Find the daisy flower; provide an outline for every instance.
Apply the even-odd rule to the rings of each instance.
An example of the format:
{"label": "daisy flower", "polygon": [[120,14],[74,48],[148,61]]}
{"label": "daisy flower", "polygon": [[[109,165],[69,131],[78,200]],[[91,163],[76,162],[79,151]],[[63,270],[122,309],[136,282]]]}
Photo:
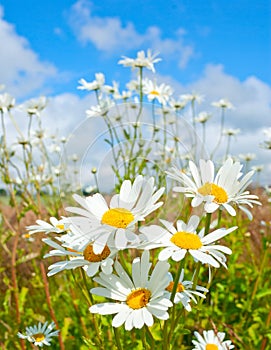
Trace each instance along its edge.
{"label": "daisy flower", "polygon": [[4,112],[3,113],[8,111],[12,108],[14,107],[15,103],[15,98],[9,94],[7,93],[3,93],[5,94],[0,94],[0,112]]}
{"label": "daisy flower", "polygon": [[105,99],[100,100],[99,104],[95,106],[91,106],[90,109],[86,110],[86,114],[87,118],[95,117],[100,116],[106,116],[111,108],[115,106],[115,105],[114,101],[109,98],[105,98]]}
{"label": "daisy flower", "polygon": [[168,274],[169,264],[165,262],[158,262],[152,272],[151,276],[148,275],[151,267],[151,263],[149,263],[149,252],[145,251],[140,258],[134,258],[132,265],[132,278],[129,277],[120,264],[116,260],[115,268],[118,275],[114,274],[109,276],[102,273],[93,279],[103,287],[91,288],[91,293],[101,296],[108,297],[115,302],[97,304],[90,307],[90,312],[103,315],[116,314],[113,319],[112,324],[113,327],[118,327],[125,323],[125,329],[129,331],[133,328],[142,328],[145,324],[148,326],[153,326],[153,315],[159,319],[165,320],[169,318],[168,309],[172,304],[165,289],[169,283],[169,278]]}
{"label": "daisy flower", "polygon": [[[179,281],[177,286],[177,290],[174,298],[174,302],[175,304],[179,303],[183,303],[182,304],[186,310],[190,312],[192,310],[190,305],[191,299],[197,304],[197,300],[195,297],[195,295],[205,299],[207,297],[201,292],[208,292],[208,289],[205,288],[200,286],[196,285],[194,289],[192,289],[193,287],[193,281],[183,281],[184,277],[184,269],[182,269]],[[173,290],[174,283],[171,273],[170,276],[171,280],[170,282],[166,289],[169,293],[169,298],[170,298],[172,290]]]}
{"label": "daisy flower", "polygon": [[85,209],[70,207],[66,208],[68,211],[79,214],[88,219],[92,222],[92,227],[85,233],[85,237],[89,236],[89,241],[94,241],[93,248],[95,254],[100,254],[112,235],[114,238],[114,244],[117,249],[125,249],[130,242],[136,244],[139,240],[138,235],[134,234],[135,224],[139,221],[143,221],[147,215],[154,211],[162,205],[162,202],[156,203],[163,193],[165,188],[157,190],[154,186],[154,178],[146,179],[142,176],[138,175],[132,184],[130,180],[126,180],[122,183],[119,194],[114,195],[111,199],[109,206],[102,195],[97,193],[92,196],[85,198],[78,195],[74,195],[74,199]]}
{"label": "daisy flower", "polygon": [[50,217],[50,223],[46,223],[48,222],[42,220],[38,220],[36,221],[37,225],[31,225],[26,227],[26,228],[29,232],[30,236],[31,235],[35,233],[43,232],[47,234],[50,233],[66,233],[69,228],[70,224],[64,219],[59,220],[54,217]]}
{"label": "daisy flower", "polygon": [[176,224],[177,228],[174,227],[173,223],[164,220],[160,220],[165,227],[165,228],[155,225],[148,226],[141,228],[142,238],[145,239],[145,247],[143,242],[141,246],[145,249],[151,249],[159,247],[166,247],[159,253],[158,258],[161,262],[171,258],[175,261],[181,261],[188,253],[193,257],[195,261],[199,261],[203,264],[207,264],[217,268],[222,264],[226,268],[226,258],[224,254],[230,254],[233,252],[228,248],[222,245],[212,244],[237,229],[237,226],[227,229],[221,228],[210,233],[205,236],[205,228],[201,229],[199,233],[196,232],[200,219],[198,216],[194,215],[189,219],[188,225],[179,219]]}
{"label": "daisy flower", "polygon": [[202,336],[197,332],[195,330],[194,334],[197,339],[198,340],[191,340],[195,347],[194,346],[193,350],[227,350],[232,349],[235,347],[234,346],[230,340],[228,340],[224,341],[225,336],[225,332],[219,332],[215,333],[212,329],[207,331],[203,331],[203,336]]}
{"label": "daisy flower", "polygon": [[45,243],[54,249],[44,256],[44,258],[56,256],[63,256],[69,259],[68,260],[60,261],[53,264],[48,267],[49,272],[47,276],[51,276],[59,272],[66,270],[74,269],[80,267],[84,269],[89,277],[93,276],[97,273],[100,268],[106,274],[111,274],[112,272],[113,258],[117,252],[117,250],[112,248],[111,249],[106,245],[103,250],[100,254],[95,254],[93,251],[93,244],[88,244],[83,251],[76,246],[73,245],[68,242],[72,240],[72,235],[68,241],[67,236],[64,241],[63,237],[59,238],[62,244],[59,244],[54,241],[50,239],[43,239],[44,244]]}
{"label": "daisy flower", "polygon": [[203,111],[202,113],[201,111],[195,119],[196,122],[203,124],[207,122],[211,117],[212,115],[210,113]]}
{"label": "daisy flower", "polygon": [[252,182],[253,171],[248,172],[242,179],[240,179],[242,166],[239,162],[235,162],[230,158],[221,166],[215,177],[214,163],[210,160],[200,160],[198,169],[194,162],[190,161],[189,164],[191,175],[187,175],[176,168],[172,168],[170,172],[166,172],[169,177],[184,185],[181,187],[174,187],[173,190],[177,192],[183,192],[186,197],[192,197],[192,202],[191,203],[192,207],[196,207],[204,202],[204,208],[206,212],[211,213],[215,212],[219,208],[224,207],[230,215],[235,216],[236,212],[232,205],[235,204],[251,218],[251,214],[243,205],[247,205],[252,208],[254,204],[262,205],[258,200],[258,196],[249,194],[249,191],[245,191],[246,187]]}
{"label": "daisy flower", "polygon": [[157,83],[152,81],[146,78],[143,82],[143,92],[146,94],[149,101],[153,101],[157,98],[157,101],[163,105],[165,105],[169,99],[173,92],[170,86],[163,83],[159,85],[157,85]]}
{"label": "daisy flower", "polygon": [[30,116],[35,115],[40,116],[40,112],[45,109],[46,106],[48,102],[46,97],[44,96],[42,96],[36,99],[31,99],[27,101],[22,105],[20,107],[21,109],[26,110],[26,111]]}
{"label": "daisy flower", "polygon": [[204,100],[204,96],[196,93],[193,93],[189,94],[184,94],[179,97],[186,103],[191,102],[191,103],[193,102],[194,103],[195,101],[199,104],[203,102]]}
{"label": "daisy flower", "polygon": [[212,102],[211,104],[212,106],[224,109],[234,109],[234,107],[232,103],[227,99],[221,99],[218,101]]}
{"label": "daisy flower", "polygon": [[37,346],[43,347],[43,345],[45,345],[50,346],[51,338],[58,335],[59,331],[59,330],[52,331],[55,327],[55,323],[53,321],[52,323],[48,325],[48,321],[43,324],[42,325],[39,321],[38,325],[30,326],[31,327],[26,327],[26,333],[25,335],[19,332],[17,334],[19,338],[26,339],[30,342]]}
{"label": "daisy flower", "polygon": [[96,73],[95,76],[95,80],[91,82],[87,82],[85,79],[81,79],[78,81],[81,85],[77,87],[79,90],[96,91],[100,89],[104,85],[105,81],[105,77],[103,73]]}
{"label": "daisy flower", "polygon": [[134,59],[123,56],[123,57],[124,58],[117,63],[121,64],[126,67],[131,67],[132,69],[137,68],[141,68],[145,67],[155,73],[154,64],[162,60],[160,58],[156,58],[158,54],[159,53],[152,54],[151,50],[147,50],[147,54],[142,50],[137,53],[137,57]]}

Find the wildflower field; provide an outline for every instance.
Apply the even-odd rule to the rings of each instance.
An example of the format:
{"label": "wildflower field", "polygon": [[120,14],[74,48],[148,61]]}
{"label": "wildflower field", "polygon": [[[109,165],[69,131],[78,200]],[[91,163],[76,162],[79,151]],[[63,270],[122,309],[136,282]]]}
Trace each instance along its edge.
{"label": "wildflower field", "polygon": [[[211,105],[221,123],[216,135],[209,135],[206,125],[212,122],[212,113],[201,110],[200,104],[204,97],[193,92],[176,97],[170,85],[156,82],[156,65],[161,59],[150,51],[140,51],[135,58],[122,57],[119,69],[132,69],[135,79],[127,82],[126,90],[121,91],[116,81],[108,86],[103,73],[97,73],[93,81],[80,80],[78,89],[96,97],[96,104],[90,106],[79,125],[70,135],[60,136],[44,129],[42,114],[48,103],[46,96],[32,99],[20,105],[6,92],[0,94],[1,134],[1,197],[0,236],[1,242],[0,349],[36,349],[40,347],[63,350],[112,349],[162,349],[225,350],[229,349],[258,350],[271,349],[271,187],[261,186],[257,177],[262,169],[249,166],[254,154],[234,155],[231,150],[232,140],[241,130],[224,128],[228,110],[236,107],[223,96]],[[26,114],[27,125],[24,131],[19,127],[16,118],[18,110]],[[271,130],[267,128],[265,142],[260,146],[271,152]],[[16,130],[17,138],[10,139],[10,127]],[[88,139],[89,130],[95,130],[96,139]]]}

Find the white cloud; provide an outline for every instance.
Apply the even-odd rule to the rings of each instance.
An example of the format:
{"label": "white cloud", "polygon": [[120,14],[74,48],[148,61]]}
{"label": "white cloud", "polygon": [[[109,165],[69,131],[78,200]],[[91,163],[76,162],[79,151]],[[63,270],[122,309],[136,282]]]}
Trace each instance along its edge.
{"label": "white cloud", "polygon": [[199,78],[191,83],[183,85],[170,76],[160,76],[158,79],[172,85],[177,96],[180,94],[195,92],[205,96],[205,101],[197,109],[199,111],[203,109],[213,114],[212,122],[220,123],[220,114],[218,109],[211,106],[211,102],[217,101],[222,98],[227,98],[235,107],[235,109],[226,111],[226,116],[225,121],[226,127],[240,128],[247,131],[270,126],[271,110],[271,87],[259,79],[253,76],[248,77],[243,81],[239,80],[238,78],[228,74],[224,70],[223,65],[214,65],[208,64]]}
{"label": "white cloud", "polygon": [[142,34],[138,32],[133,23],[129,22],[125,24],[117,17],[102,17],[94,16],[91,12],[91,3],[87,0],[78,0],[71,8],[69,20],[72,27],[79,41],[84,44],[91,43],[99,50],[108,53],[110,53],[125,49],[127,51],[134,49],[138,50],[144,48],[151,48],[161,53],[165,58],[172,59],[177,59],[178,64],[181,69],[185,68],[190,59],[194,54],[194,49],[192,45],[189,45],[184,42],[185,31],[181,28],[177,30],[173,38],[164,38],[159,28],[155,26],[151,26],[146,29],[145,33]]}
{"label": "white cloud", "polygon": [[18,97],[26,96],[42,86],[46,80],[56,74],[56,69],[52,64],[41,61],[36,53],[31,48],[28,41],[23,37],[17,34],[14,26],[4,20],[4,14],[3,7],[0,6],[0,25],[1,59],[0,69],[1,83],[5,84],[10,93]]}

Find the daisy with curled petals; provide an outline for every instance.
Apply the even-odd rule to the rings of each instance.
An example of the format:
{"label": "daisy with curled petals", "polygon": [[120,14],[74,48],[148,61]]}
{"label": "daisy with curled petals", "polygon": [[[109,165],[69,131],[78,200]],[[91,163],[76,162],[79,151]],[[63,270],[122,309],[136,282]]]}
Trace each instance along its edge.
{"label": "daisy with curled petals", "polygon": [[66,233],[69,228],[70,224],[64,219],[59,220],[54,217],[50,217],[50,223],[46,223],[48,222],[42,220],[38,220],[36,221],[37,225],[31,225],[26,227],[26,228],[29,232],[30,235],[36,233],[43,232],[47,234],[50,233]]}
{"label": "daisy with curled petals", "polygon": [[234,346],[230,340],[224,340],[225,336],[225,332],[219,332],[215,333],[212,329],[207,331],[203,331],[203,336],[199,334],[199,333],[195,331],[194,334],[197,339],[198,340],[191,340],[195,347],[192,349],[194,350],[227,350],[232,349],[235,347]]}
{"label": "daisy with curled petals", "polygon": [[43,324],[42,325],[39,321],[38,325],[30,326],[31,327],[26,327],[26,333],[25,335],[19,332],[17,333],[18,337],[22,339],[26,339],[30,342],[34,344],[36,346],[43,347],[43,345],[50,346],[51,338],[58,335],[59,331],[58,329],[54,331],[55,325],[53,321],[49,326],[47,321]]}
{"label": "daisy with curled petals", "polygon": [[138,235],[134,233],[136,223],[144,220],[146,216],[161,206],[162,202],[156,203],[163,193],[165,188],[157,190],[154,186],[154,178],[146,179],[142,176],[138,175],[132,184],[130,180],[126,180],[122,183],[119,194],[114,195],[111,199],[109,206],[103,196],[98,193],[88,197],[84,198],[78,195],[74,195],[74,199],[85,209],[70,207],[65,209],[88,218],[92,221],[92,227],[85,235],[84,242],[88,236],[89,241],[94,241],[93,245],[94,253],[99,254],[102,252],[110,237],[114,236],[114,246],[118,249],[124,249],[130,244],[136,244],[140,241]]}
{"label": "daisy with curled petals", "polygon": [[105,77],[103,73],[96,73],[95,76],[96,79],[94,81],[90,82],[88,82],[84,79],[83,78],[79,80],[79,84],[82,84],[77,87],[77,88],[81,90],[94,91],[96,91],[102,88],[105,82]]}
{"label": "daisy with curled petals", "polygon": [[[198,234],[196,231],[200,220],[199,217],[194,215],[189,220],[188,225],[179,219],[176,224],[177,228],[174,227],[173,223],[164,220],[160,220],[165,227],[165,228],[155,225],[148,226],[141,228],[142,237],[146,242],[144,249],[151,249],[159,247],[166,247],[159,254],[158,258],[161,262],[171,258],[175,261],[181,261],[188,252],[193,257],[195,261],[199,261],[203,264],[207,264],[217,268],[222,264],[226,268],[226,258],[224,254],[230,254],[233,252],[228,248],[221,245],[213,244],[213,243],[237,229],[237,226],[228,229],[220,228],[204,236],[205,232],[204,227]],[[142,248],[144,245],[142,242]]]}
{"label": "daisy with curled petals", "polygon": [[154,322],[153,316],[159,319],[165,320],[169,318],[168,309],[172,304],[165,289],[169,283],[169,277],[168,273],[169,265],[167,262],[158,262],[154,268],[150,277],[149,274],[151,264],[149,261],[149,252],[145,251],[140,258],[135,258],[132,264],[132,278],[129,277],[120,264],[116,260],[115,268],[118,275],[114,274],[109,276],[102,273],[93,279],[103,287],[91,288],[91,293],[101,296],[107,297],[114,300],[114,302],[97,304],[90,307],[90,312],[103,315],[116,314],[113,319],[112,324],[113,327],[118,327],[125,323],[125,330],[130,330],[133,328],[141,328],[145,325],[152,326]]}
{"label": "daisy with curled petals", "polygon": [[[192,310],[190,305],[191,299],[197,304],[197,300],[195,297],[195,295],[205,299],[206,297],[203,293],[203,292],[207,293],[209,291],[206,288],[196,285],[194,289],[193,288],[193,281],[184,281],[184,269],[182,269],[181,273],[177,287],[176,293],[174,298],[174,302],[175,304],[182,303],[185,309],[189,312]],[[171,279],[170,283],[169,284],[166,289],[169,293],[169,298],[170,298],[172,290],[173,290],[174,282],[171,274],[169,274]]]}
{"label": "daisy with curled petals", "polygon": [[[50,239],[47,238],[42,241],[54,249],[44,256],[44,258],[55,256],[60,256],[68,258],[68,259],[54,263],[48,267],[48,276],[51,276],[59,272],[76,268],[81,267],[85,270],[87,275],[90,277],[94,276],[100,268],[105,274],[111,274],[113,269],[112,267],[113,263],[113,258],[117,252],[117,249],[110,248],[106,245],[103,250],[100,254],[95,254],[93,250],[93,246],[90,242],[83,250],[78,249],[78,247],[71,244],[66,239],[61,245]],[[73,241],[73,236],[69,239]],[[61,240],[62,237],[58,239]]]}
{"label": "daisy with curled petals", "polygon": [[158,54],[157,53],[153,54],[152,54],[151,50],[147,50],[147,56],[143,50],[137,53],[137,57],[134,59],[123,56],[123,57],[124,58],[117,63],[121,64],[126,67],[131,67],[132,69],[137,68],[141,68],[145,67],[155,73],[154,64],[162,60],[160,58],[156,58]]}
{"label": "daisy with curled petals", "polygon": [[210,160],[200,160],[198,169],[194,162],[189,161],[190,176],[180,171],[176,168],[172,168],[170,172],[166,172],[169,177],[181,183],[183,187],[177,186],[172,189],[177,192],[182,192],[186,195],[184,196],[193,198],[191,203],[192,207],[196,207],[203,203],[205,211],[209,213],[213,213],[219,208],[225,208],[230,215],[235,216],[236,212],[232,205],[235,204],[251,218],[252,216],[250,212],[242,205],[247,205],[252,208],[254,204],[261,205],[256,195],[251,195],[248,191],[244,191],[252,181],[251,179],[254,173],[253,171],[248,172],[242,179],[240,179],[242,166],[239,162],[235,162],[230,158],[221,166],[215,177],[215,170],[214,163]]}

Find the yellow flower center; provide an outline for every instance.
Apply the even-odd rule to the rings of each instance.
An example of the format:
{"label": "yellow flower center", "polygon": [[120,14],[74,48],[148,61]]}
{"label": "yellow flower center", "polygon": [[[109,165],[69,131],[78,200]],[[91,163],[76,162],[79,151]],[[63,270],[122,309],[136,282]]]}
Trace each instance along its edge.
{"label": "yellow flower center", "polygon": [[129,210],[122,208],[112,208],[114,209],[110,209],[103,214],[101,222],[108,225],[118,228],[125,228],[134,220],[134,216],[133,215]]}
{"label": "yellow flower center", "polygon": [[139,309],[146,306],[148,303],[151,296],[151,292],[147,289],[143,288],[139,288],[131,292],[127,297],[126,302],[129,307],[133,309]]}
{"label": "yellow flower center", "polygon": [[45,338],[44,334],[42,333],[39,333],[35,334],[32,336],[35,340],[36,342],[40,342],[44,340]]}
{"label": "yellow flower center", "polygon": [[157,91],[155,90],[153,90],[148,94],[150,94],[158,96],[161,94]]}
{"label": "yellow flower center", "polygon": [[177,246],[183,249],[191,249],[196,250],[202,247],[202,243],[199,237],[195,234],[189,232],[181,231],[180,232],[176,232],[171,238],[170,241],[176,245]]}
{"label": "yellow flower center", "polygon": [[[184,286],[180,283],[178,283],[177,288],[176,292],[177,291],[178,292],[183,292],[185,290]],[[166,290],[170,292],[172,292],[174,284],[174,283],[172,280],[167,287]]]}
{"label": "yellow flower center", "polygon": [[217,203],[218,204],[226,203],[228,200],[228,196],[225,190],[221,187],[215,184],[208,182],[198,189],[198,193],[199,193],[204,196],[211,195],[215,197],[213,201]]}
{"label": "yellow flower center", "polygon": [[110,250],[108,246],[106,245],[103,250],[100,254],[95,254],[93,251],[93,247],[90,243],[85,249],[83,253],[84,259],[90,262],[99,262],[106,259],[110,254],[111,251]]}
{"label": "yellow flower center", "polygon": [[57,224],[56,227],[57,228],[61,230],[64,230],[64,224]]}
{"label": "yellow flower center", "polygon": [[207,344],[206,345],[205,350],[218,350],[219,349],[217,345],[213,344],[209,344],[211,343]]}

